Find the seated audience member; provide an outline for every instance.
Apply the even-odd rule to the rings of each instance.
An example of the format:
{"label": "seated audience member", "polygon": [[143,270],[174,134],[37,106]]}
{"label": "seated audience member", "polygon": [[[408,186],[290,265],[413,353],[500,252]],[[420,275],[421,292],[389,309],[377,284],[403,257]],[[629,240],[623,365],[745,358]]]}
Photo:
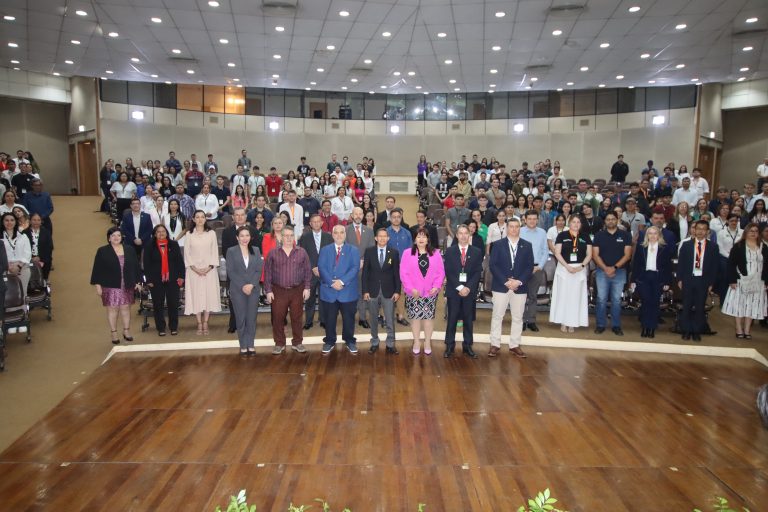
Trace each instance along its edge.
{"label": "seated audience member", "polygon": [[14,214],[10,212],[2,213],[3,236],[3,240],[8,263],[8,273],[19,277],[21,281],[23,290],[23,295],[26,296],[28,284],[31,276],[30,266],[32,259],[31,241],[19,230],[18,221]]}
{"label": "seated audience member", "polygon": [[196,208],[195,207],[195,200],[185,193],[185,189],[183,184],[179,184],[175,186],[176,194],[172,195],[170,199],[175,199],[179,202],[181,209],[182,215],[183,213],[185,219],[191,220]]}
{"label": "seated audience member", "polygon": [[54,210],[54,206],[50,194],[43,190],[43,184],[42,180],[36,179],[31,183],[31,191],[25,195],[22,202],[30,215],[39,214],[43,225],[48,231],[52,233],[52,223],[50,217]]}
{"label": "seated audience member", "polygon": [[50,231],[43,226],[42,217],[37,213],[33,213],[30,219],[30,226],[23,232],[30,240],[32,258],[31,263],[39,266],[42,272],[44,279],[48,279],[52,265],[52,256],[54,248],[53,241]]}
{"label": "seated audience member", "polygon": [[255,197],[253,208],[247,213],[247,221],[253,225],[257,213],[261,213],[264,218],[265,226],[271,226],[271,224],[274,214],[271,209],[267,205],[267,198],[263,195],[259,195]]}

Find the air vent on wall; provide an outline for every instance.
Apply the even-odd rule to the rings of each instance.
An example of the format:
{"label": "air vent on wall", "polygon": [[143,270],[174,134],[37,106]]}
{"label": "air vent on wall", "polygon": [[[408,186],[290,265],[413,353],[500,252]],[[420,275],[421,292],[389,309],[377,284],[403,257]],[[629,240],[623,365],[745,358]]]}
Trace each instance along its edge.
{"label": "air vent on wall", "polygon": [[451,129],[454,130],[460,130],[461,124],[459,123],[452,123],[451,125]]}
{"label": "air vent on wall", "polygon": [[590,124],[590,120],[588,119],[582,119],[579,121],[579,125],[582,127],[588,127]]}
{"label": "air vent on wall", "polygon": [[209,124],[219,124],[219,116],[209,116],[208,121]]}
{"label": "air vent on wall", "polygon": [[338,122],[332,122],[331,125],[331,129],[337,130],[340,129],[340,123]]}

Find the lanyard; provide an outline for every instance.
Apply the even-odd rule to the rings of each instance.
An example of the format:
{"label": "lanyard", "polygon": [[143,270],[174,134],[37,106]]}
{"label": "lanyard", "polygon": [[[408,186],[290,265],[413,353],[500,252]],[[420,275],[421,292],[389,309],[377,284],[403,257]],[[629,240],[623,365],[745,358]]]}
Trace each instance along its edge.
{"label": "lanyard", "polygon": [[509,246],[511,255],[512,257],[512,263],[514,266],[514,260],[515,262],[517,249],[511,242],[508,241]]}
{"label": "lanyard", "polygon": [[574,254],[578,252],[578,232],[576,235],[571,237],[572,239],[572,253],[574,253]]}
{"label": "lanyard", "polygon": [[737,228],[736,234],[732,235],[730,231],[731,230],[726,230],[727,235],[731,238],[733,243],[735,244],[735,242],[738,237],[738,230]]}

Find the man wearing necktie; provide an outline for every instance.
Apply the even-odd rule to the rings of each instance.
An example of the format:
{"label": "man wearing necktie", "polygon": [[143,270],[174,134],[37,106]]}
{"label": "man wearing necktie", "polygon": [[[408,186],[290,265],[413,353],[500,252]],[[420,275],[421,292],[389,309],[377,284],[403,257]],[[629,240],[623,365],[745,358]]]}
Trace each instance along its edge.
{"label": "man wearing necktie", "polygon": [[443,357],[449,358],[454,354],[457,322],[463,320],[463,339],[462,346],[464,354],[472,358],[478,358],[472,349],[473,341],[473,322],[475,318],[475,302],[482,272],[483,252],[478,248],[470,244],[470,236],[468,227],[462,223],[456,230],[457,243],[455,243],[445,251],[445,262],[447,309],[447,325],[445,339],[446,349]]}
{"label": "man wearing necktie", "polygon": [[400,262],[399,252],[387,246],[389,238],[386,228],[378,228],[376,235],[376,245],[368,248],[364,254],[361,284],[361,288],[363,299],[368,307],[372,321],[370,325],[371,335],[371,345],[368,353],[374,354],[379,348],[378,326],[375,320],[380,308],[384,310],[384,317],[387,334],[386,343],[386,354],[398,354],[395,344],[394,313],[394,306],[400,295],[401,285],[399,266]]}
{"label": "man wearing necktie", "polygon": [[[309,299],[305,302],[305,322],[302,329],[306,330],[312,328],[314,320],[315,309],[318,299],[320,284],[318,261],[320,250],[324,247],[333,243],[333,239],[330,233],[323,231],[323,219],[319,214],[315,214],[310,217],[309,222],[310,230],[302,235],[299,241],[299,246],[303,248],[308,254],[312,271],[311,282],[310,295]],[[319,315],[321,327],[324,327],[324,309],[322,301],[320,303]]]}
{"label": "man wearing necktie", "polygon": [[708,297],[716,280],[718,268],[718,252],[716,244],[708,241],[709,223],[705,220],[699,220],[694,225],[693,232],[695,236],[681,244],[677,269],[678,286],[681,290],[683,299],[682,306],[679,316],[679,322],[683,340],[701,341],[701,334],[705,329],[706,324],[705,313],[705,304]]}
{"label": "man wearing necktie", "polygon": [[324,320],[326,334],[322,351],[324,355],[330,353],[335,346],[337,338],[336,325],[339,312],[342,316],[342,337],[349,351],[354,355],[358,352],[354,335],[354,318],[359,297],[358,276],[360,269],[360,257],[358,249],[352,245],[345,242],[346,238],[346,230],[344,226],[338,225],[333,228],[332,235],[334,243],[321,249],[318,261],[318,266],[320,281],[320,297],[322,306],[326,312]]}
{"label": "man wearing necktie", "polygon": [[[364,254],[369,247],[373,247],[375,243],[373,230],[369,227],[362,224],[364,217],[364,213],[361,207],[355,207],[352,212],[351,218],[352,222],[346,226],[346,241],[357,248],[361,256],[360,265],[362,269]],[[369,329],[370,326],[367,320],[368,305],[361,297],[357,305],[358,321],[358,325],[364,329]],[[370,318],[374,324],[376,321],[376,315]]]}

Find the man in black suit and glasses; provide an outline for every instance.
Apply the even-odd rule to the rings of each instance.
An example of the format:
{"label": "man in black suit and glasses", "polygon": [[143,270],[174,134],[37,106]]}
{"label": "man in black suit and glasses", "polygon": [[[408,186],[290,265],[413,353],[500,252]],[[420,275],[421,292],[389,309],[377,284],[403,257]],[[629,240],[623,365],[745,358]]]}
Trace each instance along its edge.
{"label": "man in black suit and glasses", "polygon": [[374,354],[378,349],[379,343],[377,322],[373,319],[377,318],[380,307],[384,312],[384,323],[387,331],[386,346],[386,353],[395,355],[399,353],[395,345],[394,313],[395,303],[400,298],[401,284],[399,267],[400,263],[399,252],[395,249],[388,247],[389,236],[386,228],[378,228],[375,238],[377,244],[365,250],[362,269],[361,288],[363,300],[367,303],[369,309],[371,337],[371,345],[368,353]]}
{"label": "man in black suit and glasses", "polygon": [[449,358],[453,355],[455,348],[455,338],[458,320],[463,320],[463,339],[462,346],[464,354],[472,358],[478,358],[472,349],[473,341],[473,322],[475,318],[475,307],[478,288],[482,272],[483,251],[471,244],[469,230],[466,225],[460,224],[456,230],[457,243],[452,244],[446,251],[444,256],[446,280],[447,314],[447,325],[445,339],[446,349],[443,357]]}
{"label": "man in black suit and glasses", "polygon": [[[318,261],[320,249],[334,242],[331,234],[322,230],[323,224],[323,219],[319,214],[315,214],[310,217],[309,222],[310,230],[302,235],[299,241],[298,245],[306,251],[309,257],[312,273],[310,293],[310,297],[305,303],[305,317],[304,330],[310,329],[313,325],[316,304],[318,298],[320,282],[318,266]],[[321,301],[319,316],[322,328],[323,326],[323,306]]]}
{"label": "man in black suit and glasses", "polygon": [[683,298],[682,308],[680,312],[680,325],[682,332],[682,339],[686,340],[701,341],[701,333],[706,329],[705,310],[706,300],[716,280],[718,268],[718,250],[716,244],[708,240],[709,224],[707,220],[699,220],[694,225],[693,232],[694,236],[681,244],[677,269],[678,286],[681,290]]}

